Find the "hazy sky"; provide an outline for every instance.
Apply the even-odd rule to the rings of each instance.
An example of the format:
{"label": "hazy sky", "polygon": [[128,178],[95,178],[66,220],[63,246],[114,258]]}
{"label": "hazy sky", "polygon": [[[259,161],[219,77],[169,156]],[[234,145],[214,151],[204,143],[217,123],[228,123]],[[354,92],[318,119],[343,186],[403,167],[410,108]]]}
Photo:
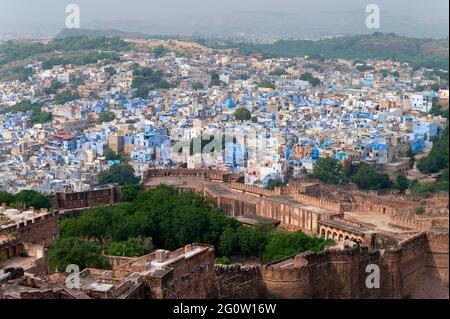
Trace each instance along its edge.
{"label": "hazy sky", "polygon": [[224,16],[243,13],[248,11],[297,13],[308,12],[334,12],[355,11],[364,13],[364,9],[368,3],[375,3],[379,5],[382,13],[388,13],[392,16],[400,16],[412,18],[425,24],[442,23],[448,23],[449,0],[431,0],[427,1],[417,0],[316,0],[198,0],[59,0],[0,0],[0,26],[6,30],[20,32],[63,28],[66,14],[65,9],[67,4],[74,3],[80,6],[82,27],[91,27],[94,22],[103,21],[126,20],[138,20],[149,24],[153,23],[182,26],[183,21],[179,19],[174,20],[170,18],[183,16],[192,19],[199,18]]}

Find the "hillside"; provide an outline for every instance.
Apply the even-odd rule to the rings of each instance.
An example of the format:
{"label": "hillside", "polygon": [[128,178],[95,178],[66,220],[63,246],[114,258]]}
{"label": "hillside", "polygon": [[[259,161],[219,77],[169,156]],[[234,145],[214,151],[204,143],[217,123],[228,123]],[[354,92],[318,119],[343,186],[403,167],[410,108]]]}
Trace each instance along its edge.
{"label": "hillside", "polygon": [[348,36],[322,40],[318,41],[304,40],[280,40],[270,44],[262,44],[226,41],[220,40],[211,40],[197,39],[198,42],[216,49],[221,49],[234,47],[239,49],[244,54],[249,54],[262,53],[268,56],[290,57],[313,56],[321,56],[325,58],[370,59],[388,59],[412,62],[418,66],[424,66],[432,68],[440,68],[448,70],[448,65],[449,47],[448,38],[443,40],[410,38],[398,36],[390,33],[375,33],[370,35],[364,35]]}

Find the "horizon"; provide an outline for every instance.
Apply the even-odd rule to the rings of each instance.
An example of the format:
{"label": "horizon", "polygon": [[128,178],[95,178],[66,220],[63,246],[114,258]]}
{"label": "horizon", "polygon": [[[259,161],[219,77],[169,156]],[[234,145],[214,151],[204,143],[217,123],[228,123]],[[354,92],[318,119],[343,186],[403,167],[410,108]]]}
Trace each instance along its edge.
{"label": "horizon", "polygon": [[[85,0],[71,1],[44,0],[36,3],[25,0],[4,0],[0,5],[0,39],[29,38],[50,38],[58,34],[64,27],[65,20],[67,15],[65,9],[68,4],[75,3],[80,7],[80,23],[82,29],[107,30],[118,30],[126,32],[139,32],[147,34],[178,35],[198,35],[210,37],[234,37],[239,36],[277,39],[286,38],[313,38],[319,35],[328,36],[364,34],[371,33],[364,25],[367,14],[365,10],[370,1],[347,0],[338,4],[330,0],[323,0],[319,3],[306,1],[282,0],[275,4],[268,1],[247,0],[243,3],[233,0],[205,5],[203,1],[195,0],[182,1],[176,0],[144,2],[139,0],[131,0],[126,5],[116,0],[108,1],[98,0],[93,3]],[[385,33],[395,33],[402,36],[421,38],[448,38],[448,16],[449,2],[444,0],[436,0],[432,5],[421,3],[408,7],[406,0],[392,1],[380,0],[375,3],[380,7],[381,25],[377,31]]]}

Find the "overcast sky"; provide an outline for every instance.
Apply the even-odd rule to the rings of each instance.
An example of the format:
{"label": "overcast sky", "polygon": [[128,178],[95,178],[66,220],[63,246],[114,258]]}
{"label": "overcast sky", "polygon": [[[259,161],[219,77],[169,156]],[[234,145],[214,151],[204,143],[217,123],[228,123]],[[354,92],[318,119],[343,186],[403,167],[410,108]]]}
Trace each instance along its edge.
{"label": "overcast sky", "polygon": [[[365,6],[370,3],[375,3],[379,5],[382,13],[388,13],[392,16],[408,17],[429,25],[448,23],[449,0],[431,0],[427,1],[417,0],[310,0],[187,0],[48,0],[0,0],[0,26],[10,31],[17,31],[56,30],[64,27],[66,5],[72,3],[79,4],[81,11],[81,19],[82,27],[91,27],[94,22],[103,21],[128,20],[137,20],[150,24],[182,26],[184,21],[171,19],[175,17],[185,17],[190,19],[212,17],[229,16],[238,15],[246,11],[299,13],[310,12],[336,12],[355,11],[364,13]],[[261,14],[261,20],[265,16]]]}

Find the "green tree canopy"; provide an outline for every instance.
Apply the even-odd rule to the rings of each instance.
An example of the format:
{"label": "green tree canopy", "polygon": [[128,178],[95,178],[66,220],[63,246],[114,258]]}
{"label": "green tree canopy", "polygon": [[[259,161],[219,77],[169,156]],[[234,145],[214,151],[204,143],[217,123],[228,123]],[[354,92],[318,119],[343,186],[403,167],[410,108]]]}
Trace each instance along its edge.
{"label": "green tree canopy", "polygon": [[138,184],[140,180],[138,176],[137,178],[134,173],[134,169],[128,164],[113,164],[106,172],[102,172],[98,175],[99,185],[103,185],[112,184],[116,183],[122,186],[127,185],[134,184]]}
{"label": "green tree canopy", "polygon": [[405,192],[409,187],[409,181],[404,173],[398,173],[396,177],[396,182],[395,186],[400,192],[400,193],[404,194]]}
{"label": "green tree canopy", "polygon": [[322,251],[326,246],[331,244],[332,240],[326,240],[316,237],[312,238],[301,232],[291,233],[275,232],[270,238],[263,255],[263,262],[268,263],[281,259],[303,252],[310,250],[316,252]]}
{"label": "green tree canopy", "polygon": [[352,181],[357,185],[359,189],[366,190],[374,190],[387,189],[393,186],[392,182],[387,174],[378,173],[372,165],[364,164],[366,163],[362,163],[357,166],[355,175],[352,176]]}
{"label": "green tree canopy", "polygon": [[423,173],[428,174],[437,173],[444,169],[448,168],[449,158],[449,131],[448,126],[442,135],[437,138],[433,141],[433,145],[432,149],[429,154],[425,157],[419,160],[417,164],[417,168]]}
{"label": "green tree canopy", "polygon": [[51,208],[51,203],[49,199],[45,196],[40,193],[33,190],[23,190],[18,193],[14,195],[14,200],[15,204],[19,206],[21,205],[25,205],[25,207],[33,207],[36,209],[47,208]]}
{"label": "green tree canopy", "polygon": [[330,157],[326,157],[324,158],[320,158],[317,162],[314,168],[313,173],[309,174],[309,177],[317,179],[325,183],[339,185],[346,183],[347,181],[342,164],[337,160]]}
{"label": "green tree canopy", "polygon": [[310,73],[305,73],[300,76],[300,79],[304,81],[308,81],[313,87],[320,85],[320,79],[319,79],[315,77]]}
{"label": "green tree canopy", "polygon": [[270,81],[269,80],[265,80],[261,82],[257,85],[260,88],[266,88],[275,89],[275,85]]}
{"label": "green tree canopy", "polygon": [[57,241],[56,241],[49,247],[48,260],[48,266],[51,271],[65,271],[66,267],[71,264],[78,265],[80,269],[89,268],[108,269],[111,267],[108,262],[107,258],[101,255],[101,247],[94,242],[88,242],[81,239],[73,238],[63,238]]}
{"label": "green tree canopy", "polygon": [[112,242],[108,243],[107,252],[108,255],[116,256],[131,257],[139,257],[152,252],[154,249],[153,243],[151,238],[137,237],[139,238],[129,238],[128,240],[119,242]]}
{"label": "green tree canopy", "polygon": [[[76,238],[84,242],[93,242],[101,251],[105,250],[107,254],[125,256],[138,256],[154,250],[148,239],[152,239],[151,243],[156,247],[169,250],[177,249],[185,245],[197,242],[210,244],[215,247],[219,257],[226,256],[262,257],[270,241],[280,235],[273,225],[260,223],[252,227],[244,226],[236,220],[225,215],[213,207],[212,201],[198,193],[188,192],[177,194],[172,188],[162,185],[148,191],[139,193],[136,199],[129,203],[106,207],[98,207],[82,213],[79,217],[71,219],[62,219],[61,224],[61,238]],[[310,238],[305,235],[305,240],[300,247],[294,240],[288,243],[295,243],[295,247],[285,247],[277,253],[276,257],[287,257],[286,253],[292,253],[301,252],[303,248],[312,249],[320,249],[321,240]],[[272,253],[269,249],[269,260]]]}
{"label": "green tree canopy", "polygon": [[116,119],[116,117],[115,113],[108,111],[104,111],[106,112],[102,112],[97,119],[97,124],[99,124],[111,122]]}
{"label": "green tree canopy", "polygon": [[14,195],[10,194],[11,193],[1,191],[0,194],[0,204],[6,203],[5,204],[9,205],[15,201]]}
{"label": "green tree canopy", "polygon": [[252,116],[250,111],[246,108],[244,107],[240,107],[234,112],[234,116],[236,119],[237,120],[242,121],[246,121],[251,120]]}

